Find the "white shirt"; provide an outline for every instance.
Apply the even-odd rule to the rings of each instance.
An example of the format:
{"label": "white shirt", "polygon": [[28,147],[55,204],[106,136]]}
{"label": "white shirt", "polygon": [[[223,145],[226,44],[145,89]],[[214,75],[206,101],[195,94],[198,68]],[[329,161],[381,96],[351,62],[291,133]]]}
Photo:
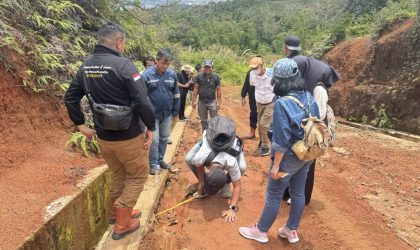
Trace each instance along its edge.
{"label": "white shirt", "polygon": [[[243,173],[244,173],[246,169],[246,165],[245,158],[242,151],[237,158],[225,152],[219,152],[216,156],[212,161],[212,163],[215,162],[219,163],[224,166],[224,170],[228,172],[233,182],[234,181],[238,181]],[[203,166],[208,156],[212,150],[206,139],[206,131],[204,131],[202,140],[202,144],[200,148],[194,156],[191,161],[192,164],[196,166]],[[236,137],[234,144],[238,142]]]}
{"label": "white shirt", "polygon": [[320,115],[320,120],[324,120],[326,116],[327,111],[328,95],[328,94],[325,88],[321,86],[316,86],[314,89],[313,94],[315,101],[317,104],[319,109]]}
{"label": "white shirt", "polygon": [[268,76],[267,75],[267,68],[266,71],[264,75],[262,76],[257,75],[252,71],[251,70],[250,77],[250,85],[255,86],[255,98],[257,103],[263,104],[267,104],[273,102],[273,99],[275,95],[273,92],[274,85],[273,87],[271,84],[272,77]]}

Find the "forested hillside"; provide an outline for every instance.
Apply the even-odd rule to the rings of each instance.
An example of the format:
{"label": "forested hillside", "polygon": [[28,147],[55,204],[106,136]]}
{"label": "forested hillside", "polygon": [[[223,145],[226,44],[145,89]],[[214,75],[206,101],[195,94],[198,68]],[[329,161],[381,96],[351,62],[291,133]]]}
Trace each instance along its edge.
{"label": "forested hillside", "polygon": [[178,5],[179,1],[167,1],[168,5],[151,9],[143,8],[142,1],[112,0],[39,1],[5,0],[0,3],[0,47],[6,54],[27,55],[25,62],[27,68],[17,67],[22,62],[16,62],[8,56],[2,56],[0,60],[11,72],[20,77],[23,85],[31,88],[37,92],[53,89],[64,90],[67,86],[81,61],[92,49],[95,42],[95,32],[100,25],[108,20],[122,24],[129,34],[126,56],[137,61],[137,65],[141,68],[139,61],[144,55],[155,54],[158,48],[169,47],[174,51],[176,58],[174,66],[179,67],[182,63],[196,63],[209,56],[216,60],[217,69],[228,82],[240,83],[246,70],[244,63],[252,53],[282,55],[282,45],[284,37],[290,33],[302,37],[304,50],[307,54],[320,57],[338,41],[366,34],[373,34],[392,21],[416,15],[416,0],[377,0],[373,1],[351,0],[235,0],[185,8],[185,5]]}
{"label": "forested hillside", "polygon": [[303,40],[303,46],[307,53],[320,57],[326,50],[331,48],[338,41],[372,33],[379,29],[388,22],[398,19],[415,15],[416,8],[415,1],[409,0],[396,1],[380,0],[367,1],[357,0],[284,0],[273,1],[261,0],[243,0],[241,1],[230,1],[208,6],[199,6],[188,9],[178,10],[168,22],[172,27],[169,37],[171,42],[178,42],[185,46],[201,49],[214,44],[226,45],[238,52],[242,52],[248,49],[260,54],[282,53],[283,38],[291,33],[300,36]]}

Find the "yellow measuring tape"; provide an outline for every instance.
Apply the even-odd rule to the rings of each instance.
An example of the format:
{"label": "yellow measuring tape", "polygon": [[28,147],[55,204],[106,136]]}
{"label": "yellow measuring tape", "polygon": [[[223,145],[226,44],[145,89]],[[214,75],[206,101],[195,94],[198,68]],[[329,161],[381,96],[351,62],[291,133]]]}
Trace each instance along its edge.
{"label": "yellow measuring tape", "polygon": [[[198,198],[197,196],[193,196],[193,197],[183,201],[170,208],[160,212],[159,213],[154,216],[157,217],[176,208],[192,201]],[[283,178],[290,174],[289,173],[281,172],[280,172],[276,175],[278,175],[278,177]]]}
{"label": "yellow measuring tape", "polygon": [[197,198],[198,197],[193,197],[191,198],[181,202],[170,208],[158,213],[157,215],[156,213],[156,217],[157,217],[176,208],[180,206],[190,202]]}

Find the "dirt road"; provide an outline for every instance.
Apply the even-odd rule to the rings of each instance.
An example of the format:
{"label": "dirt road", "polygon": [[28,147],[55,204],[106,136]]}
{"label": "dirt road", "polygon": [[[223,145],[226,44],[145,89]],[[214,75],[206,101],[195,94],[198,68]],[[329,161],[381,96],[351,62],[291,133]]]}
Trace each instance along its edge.
{"label": "dirt road", "polygon": [[[420,246],[419,225],[419,184],[420,145],[380,134],[359,130],[344,126],[339,126],[339,140],[336,151],[331,150],[317,162],[315,185],[312,202],[306,207],[299,231],[300,242],[292,246],[286,241],[279,239],[275,236],[276,229],[286,221],[289,207],[283,202],[278,218],[269,233],[269,243],[262,244],[242,238],[238,233],[238,227],[256,223],[264,205],[264,199],[269,159],[252,156],[258,141],[247,141],[245,147],[248,169],[243,179],[243,190],[238,213],[239,221],[230,224],[223,221],[220,217],[221,211],[228,207],[228,201],[217,195],[193,202],[175,210],[157,221],[154,229],[145,239],[140,249],[276,249],[282,248],[297,249],[408,249]],[[200,124],[195,111],[188,123],[175,165],[181,169],[180,173],[171,177],[158,209],[160,211],[175,204],[183,199],[185,186],[195,181],[184,162],[183,157],[200,136]],[[248,110],[240,108],[239,88],[234,87],[223,88],[224,98],[222,113],[236,120],[239,135],[248,133]]]}

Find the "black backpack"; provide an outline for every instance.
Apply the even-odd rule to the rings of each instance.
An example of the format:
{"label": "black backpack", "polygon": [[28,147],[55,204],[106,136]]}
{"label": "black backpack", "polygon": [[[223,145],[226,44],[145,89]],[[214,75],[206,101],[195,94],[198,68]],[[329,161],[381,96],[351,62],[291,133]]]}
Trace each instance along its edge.
{"label": "black backpack", "polygon": [[[242,141],[236,134],[236,127],[234,122],[230,119],[224,116],[216,116],[210,120],[206,135],[206,139],[212,150],[212,151],[206,159],[204,165],[208,166],[217,155],[220,152],[225,152],[235,157],[239,156],[243,149],[243,145]],[[235,145],[235,139],[237,140]]]}

